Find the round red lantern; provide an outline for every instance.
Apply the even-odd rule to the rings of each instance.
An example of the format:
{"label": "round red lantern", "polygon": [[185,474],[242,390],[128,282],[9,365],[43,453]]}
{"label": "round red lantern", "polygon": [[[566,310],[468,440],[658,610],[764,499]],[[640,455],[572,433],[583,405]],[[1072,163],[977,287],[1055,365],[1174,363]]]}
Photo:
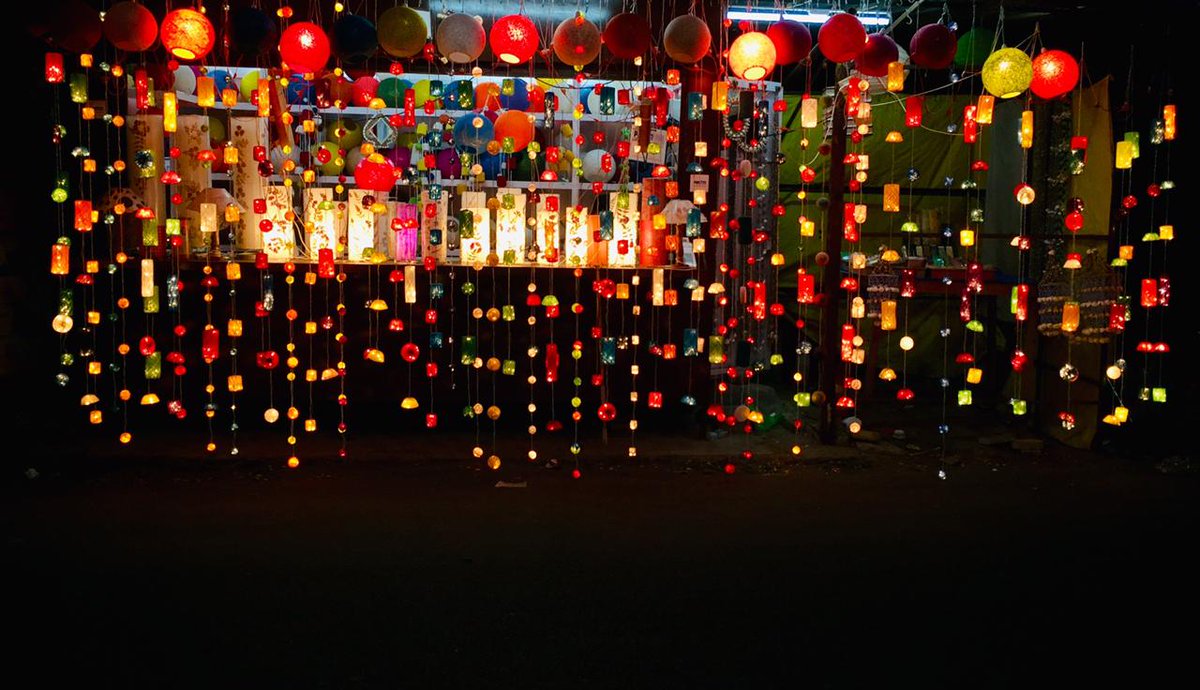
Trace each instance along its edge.
{"label": "round red lantern", "polygon": [[597,411],[597,415],[602,422],[612,422],[616,417],[617,411],[615,405],[608,402],[604,402],[599,407]]}
{"label": "round red lantern", "polygon": [[539,44],[537,27],[526,15],[514,14],[499,18],[493,25],[490,32],[490,44],[493,51],[500,60],[511,65],[521,64],[531,59],[536,52]]}
{"label": "round red lantern", "polygon": [[555,30],[552,39],[552,47],[559,60],[571,66],[579,68],[595,60],[599,54],[601,43],[601,33],[596,25],[579,14],[562,21]]}
{"label": "round red lantern", "polygon": [[919,67],[929,69],[944,69],[950,67],[957,51],[957,37],[948,27],[942,24],[930,24],[918,29],[910,43],[910,62]]}
{"label": "round red lantern", "polygon": [[773,23],[765,32],[775,45],[778,65],[789,65],[800,61],[806,58],[812,49],[812,37],[808,27],[798,22],[786,20]]}
{"label": "round red lantern", "polygon": [[880,77],[887,76],[889,63],[899,60],[899,48],[891,37],[884,34],[873,34],[868,38],[863,51],[856,60],[856,66],[859,72],[867,76]]}
{"label": "round red lantern", "polygon": [[114,4],[105,14],[103,24],[103,32],[106,39],[121,51],[140,52],[149,49],[156,41],[158,34],[158,26],[154,15],[141,4],[127,0]]}
{"label": "round red lantern", "polygon": [[160,39],[170,55],[177,59],[187,61],[197,61],[203,59],[213,48],[215,41],[215,31],[209,19],[203,14],[191,9],[183,8],[172,11],[164,17],[160,30]]}
{"label": "round red lantern", "polygon": [[860,20],[854,15],[847,13],[837,13],[830,17],[819,29],[817,41],[820,51],[829,61],[837,63],[847,62],[855,59],[864,50],[867,39],[867,34]]}
{"label": "round red lantern", "polygon": [[747,32],[735,39],[729,48],[728,57],[730,71],[739,78],[751,81],[761,80],[774,68],[777,57],[775,46],[767,34],[759,32]]}
{"label": "round red lantern", "polygon": [[651,47],[652,39],[649,24],[643,16],[632,13],[620,13],[609,20],[604,29],[603,36],[603,42],[613,56],[622,59],[631,59],[645,55]]}
{"label": "round red lantern", "polygon": [[379,153],[375,153],[361,159],[355,168],[354,175],[356,186],[361,189],[379,192],[386,192],[391,190],[396,181],[395,171],[392,163]]}
{"label": "round red lantern", "polygon": [[1033,77],[1029,89],[1038,97],[1049,100],[1070,92],[1078,82],[1080,74],[1078,63],[1070,54],[1060,50],[1047,50],[1035,57],[1032,63],[1033,69]]}
{"label": "round red lantern", "polygon": [[281,35],[279,49],[282,60],[294,73],[303,74],[315,73],[325,67],[332,51],[330,42],[322,27],[310,22],[298,22],[289,26]]}

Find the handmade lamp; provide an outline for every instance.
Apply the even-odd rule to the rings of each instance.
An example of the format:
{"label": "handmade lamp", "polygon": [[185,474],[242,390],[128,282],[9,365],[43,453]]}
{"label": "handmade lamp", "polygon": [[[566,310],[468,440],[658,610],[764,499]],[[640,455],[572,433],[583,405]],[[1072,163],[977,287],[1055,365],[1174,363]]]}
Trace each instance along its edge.
{"label": "handmade lamp", "polygon": [[181,8],[168,13],[163,19],[160,29],[160,37],[164,46],[172,57],[186,61],[197,61],[203,59],[213,48],[215,41],[215,31],[210,21],[203,13],[187,8]]}
{"label": "handmade lamp", "polygon": [[501,17],[493,24],[490,34],[491,49],[502,62],[512,65],[522,64],[532,58],[536,52],[539,44],[537,28],[527,16],[518,14]]}
{"label": "handmade lamp", "polygon": [[453,63],[460,64],[473,62],[480,57],[487,45],[487,36],[482,23],[472,16],[459,13],[448,16],[439,23],[435,35],[435,43],[439,52]]}
{"label": "handmade lamp", "polygon": [[741,35],[731,44],[728,54],[729,66],[732,73],[739,78],[751,81],[759,81],[769,74],[776,64],[777,52],[774,44],[767,34],[759,32],[749,32]]}
{"label": "handmade lamp", "polygon": [[985,89],[996,97],[1004,99],[1012,98],[1019,95],[1029,88],[1033,75],[1032,62],[1024,52],[1015,48],[1001,48],[989,56],[982,68],[982,82]]}

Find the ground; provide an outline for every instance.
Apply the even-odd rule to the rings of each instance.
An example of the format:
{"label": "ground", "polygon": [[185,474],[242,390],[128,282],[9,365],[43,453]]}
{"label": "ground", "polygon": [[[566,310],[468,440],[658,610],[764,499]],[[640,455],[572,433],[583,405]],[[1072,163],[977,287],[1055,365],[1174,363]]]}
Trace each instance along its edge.
{"label": "ground", "polygon": [[[101,687],[800,687],[920,686],[1001,687],[1120,682],[1158,688],[1184,669],[1193,650],[1198,598],[1193,564],[1197,477],[1130,460],[1051,452],[1036,457],[964,447],[943,467],[936,453],[897,454],[879,444],[751,465],[728,477],[718,459],[656,453],[675,442],[647,439],[641,461],[596,460],[577,481],[567,471],[509,463],[497,474],[468,461],[401,460],[392,439],[359,437],[355,447],[370,459],[344,464],[312,461],[291,472],[273,461],[158,457],[155,444],[124,460],[43,449],[9,462],[2,500],[10,674],[48,688],[80,676]],[[497,489],[498,478],[524,487]]]}

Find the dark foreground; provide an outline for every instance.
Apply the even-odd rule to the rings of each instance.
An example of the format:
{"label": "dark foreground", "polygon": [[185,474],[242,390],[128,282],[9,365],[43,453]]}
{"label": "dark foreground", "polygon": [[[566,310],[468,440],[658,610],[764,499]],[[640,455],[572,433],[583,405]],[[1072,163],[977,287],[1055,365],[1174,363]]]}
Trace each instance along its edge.
{"label": "dark foreground", "polygon": [[528,488],[495,489],[496,475],[458,463],[414,466],[400,462],[306,465],[295,473],[248,463],[87,465],[76,458],[34,480],[10,476],[2,486],[7,676],[29,680],[8,687],[53,687],[69,677],[87,679],[87,687],[585,687],[863,687],[1030,687],[1122,682],[1137,687],[1164,687],[1189,668],[1199,608],[1194,564],[1197,479],[1120,461],[1029,460],[999,465],[964,462],[940,482],[933,470],[870,457],[870,466],[821,462],[770,474],[683,471],[675,464],[591,471],[576,481],[564,470],[520,473]]}

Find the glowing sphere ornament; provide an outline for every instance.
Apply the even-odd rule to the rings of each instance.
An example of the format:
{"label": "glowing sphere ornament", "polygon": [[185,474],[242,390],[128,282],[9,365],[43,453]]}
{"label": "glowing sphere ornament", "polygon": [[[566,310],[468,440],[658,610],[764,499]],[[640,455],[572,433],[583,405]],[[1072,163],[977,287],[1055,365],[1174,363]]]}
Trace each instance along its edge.
{"label": "glowing sphere ornament", "polygon": [[680,63],[689,65],[697,62],[708,52],[712,41],[711,31],[705,21],[693,15],[681,15],[674,19],[666,26],[663,37],[663,49],[671,58]]}
{"label": "glowing sphere ornament", "polygon": [[945,25],[938,23],[923,26],[914,34],[909,46],[910,60],[916,66],[927,69],[945,69],[951,66],[954,62],[958,41],[953,31]]}
{"label": "glowing sphere ornament", "polygon": [[867,38],[866,45],[856,61],[857,70],[866,76],[881,77],[888,76],[888,66],[899,59],[899,48],[891,37],[884,34],[873,34]]}
{"label": "glowing sphere ornament", "polygon": [[160,29],[160,38],[169,55],[177,59],[187,61],[197,61],[203,59],[213,48],[216,36],[214,28],[206,15],[188,8],[181,8],[168,13],[163,19]]}
{"label": "glowing sphere ornament", "polygon": [[104,15],[103,28],[104,37],[117,48],[124,51],[135,52],[145,51],[155,44],[158,34],[158,24],[153,14],[141,4],[127,0],[113,5]]}
{"label": "glowing sphere ornament", "polygon": [[333,54],[348,65],[357,65],[361,64],[374,55],[378,48],[378,35],[374,23],[362,16],[346,13],[336,20],[333,26],[331,39]]}
{"label": "glowing sphere ornament", "polygon": [[751,81],[761,80],[769,74],[776,64],[777,52],[774,44],[767,34],[759,32],[747,32],[735,39],[729,48],[728,57],[730,71],[739,78]]}
{"label": "glowing sphere ornament", "polygon": [[1069,54],[1060,50],[1046,50],[1032,60],[1033,73],[1030,88],[1035,95],[1046,100],[1053,99],[1070,92],[1078,84],[1080,73],[1078,62]]}
{"label": "glowing sphere ornament", "polygon": [[643,56],[650,50],[652,43],[650,27],[644,16],[632,13],[620,13],[611,18],[605,26],[603,33],[603,43],[614,57],[621,59],[632,59]]}
{"label": "glowing sphere ornament", "polygon": [[490,31],[490,42],[493,53],[503,62],[512,65],[521,64],[531,59],[538,49],[539,39],[536,25],[525,15],[515,14],[505,16],[496,20]]}
{"label": "glowing sphere ornament", "polygon": [[230,45],[235,51],[244,55],[259,55],[267,52],[277,45],[279,34],[278,27],[271,16],[257,7],[245,6],[233,10],[230,15],[228,35]]}
{"label": "glowing sphere ornament", "polygon": [[281,36],[279,44],[280,55],[283,61],[293,73],[302,74],[314,73],[324,68],[328,61],[331,53],[330,41],[321,27],[311,22],[297,22],[288,27]]}
{"label": "glowing sphere ornament", "polygon": [[478,59],[487,46],[487,36],[482,24],[479,20],[470,15],[459,13],[448,16],[439,23],[435,35],[435,43],[439,53],[452,62],[458,64],[470,63]]}
{"label": "glowing sphere ornament", "polygon": [[994,96],[1005,99],[1017,96],[1029,88],[1033,75],[1032,60],[1022,51],[1015,48],[1001,48],[990,55],[983,65],[981,75],[984,88]]}
{"label": "glowing sphere ornament", "polygon": [[601,43],[601,34],[599,28],[580,14],[560,22],[553,35],[551,45],[559,60],[578,69],[596,59],[599,55]]}
{"label": "glowing sphere ornament", "polygon": [[394,57],[403,58],[413,57],[423,51],[428,34],[428,28],[422,15],[412,8],[399,4],[379,14],[377,26],[379,43],[385,52]]}
{"label": "glowing sphere ornament", "polygon": [[830,17],[819,29],[817,41],[819,50],[830,62],[839,63],[851,61],[858,57],[865,48],[867,40],[867,34],[860,20],[854,15],[847,13],[837,13]]}
{"label": "glowing sphere ornament", "polygon": [[354,172],[355,183],[358,188],[372,191],[383,192],[390,191],[396,182],[395,170],[392,164],[381,154],[376,153],[362,159],[357,165]]}
{"label": "glowing sphere ornament", "polygon": [[798,22],[785,20],[776,22],[769,26],[766,32],[776,47],[776,61],[778,65],[790,65],[807,58],[812,48],[812,34],[806,26]]}

